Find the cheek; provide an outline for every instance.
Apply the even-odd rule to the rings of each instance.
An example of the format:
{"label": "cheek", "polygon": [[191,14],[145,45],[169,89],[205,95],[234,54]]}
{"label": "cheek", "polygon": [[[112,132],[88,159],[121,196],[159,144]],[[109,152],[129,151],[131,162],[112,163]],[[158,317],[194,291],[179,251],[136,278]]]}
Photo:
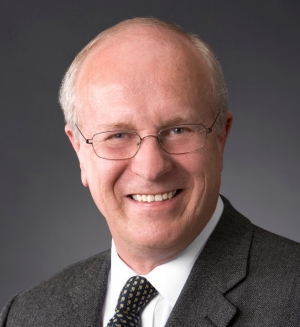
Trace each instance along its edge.
{"label": "cheek", "polygon": [[187,155],[182,163],[182,166],[193,180],[194,186],[197,187],[202,187],[205,182],[206,186],[204,187],[210,187],[210,185],[213,185],[215,180],[219,180],[222,167],[222,156],[215,145],[213,148],[208,147]]}
{"label": "cheek", "polygon": [[110,161],[102,159],[97,157],[98,158],[93,158],[87,166],[85,173],[89,188],[93,198],[98,207],[101,206],[102,211],[104,207],[109,206],[113,207],[115,202],[117,201],[117,193],[121,194],[121,190],[117,187],[123,174],[125,170],[124,163],[120,161]]}
{"label": "cheek", "polygon": [[207,162],[206,153],[205,153],[202,148],[201,150],[193,152],[186,154],[182,161],[181,162],[181,169],[186,171],[185,172],[191,177],[189,178],[197,179],[203,177],[207,168]]}
{"label": "cheek", "polygon": [[221,144],[218,138],[214,137],[215,138],[212,138],[211,142],[207,148],[206,158],[205,165],[206,163],[207,170],[211,170],[212,171],[216,174],[220,174],[222,170],[223,158],[223,153]]}

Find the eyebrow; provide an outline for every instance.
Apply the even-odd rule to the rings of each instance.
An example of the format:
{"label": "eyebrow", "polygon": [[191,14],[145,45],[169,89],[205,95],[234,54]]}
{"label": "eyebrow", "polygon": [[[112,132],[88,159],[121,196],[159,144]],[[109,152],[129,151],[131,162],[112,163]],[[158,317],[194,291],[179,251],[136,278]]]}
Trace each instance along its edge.
{"label": "eyebrow", "polygon": [[184,124],[188,124],[201,123],[197,117],[197,119],[194,117],[186,117],[178,116],[180,117],[175,117],[171,119],[167,119],[164,123],[164,126],[172,126]]}
{"label": "eyebrow", "polygon": [[135,130],[134,126],[130,123],[115,123],[111,124],[101,124],[96,126],[96,129],[102,131],[107,131],[124,130]]}
{"label": "eyebrow", "polygon": [[[96,130],[102,132],[108,131],[125,130],[134,131],[136,130],[136,126],[129,122],[125,122],[127,123],[123,123],[101,124],[97,125]],[[163,128],[184,124],[192,124],[196,123],[201,124],[201,120],[199,123],[199,119],[195,119],[195,117],[186,117],[178,116],[176,117],[165,120],[161,126],[160,125],[159,129],[163,129]]]}

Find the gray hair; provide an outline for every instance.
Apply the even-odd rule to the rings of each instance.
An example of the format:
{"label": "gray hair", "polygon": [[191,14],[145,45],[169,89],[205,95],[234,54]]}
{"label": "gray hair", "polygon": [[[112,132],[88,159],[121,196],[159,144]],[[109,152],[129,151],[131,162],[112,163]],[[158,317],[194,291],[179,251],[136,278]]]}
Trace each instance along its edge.
{"label": "gray hair", "polygon": [[225,121],[225,116],[228,109],[228,93],[221,66],[216,56],[210,46],[203,41],[198,35],[188,33],[182,28],[176,24],[170,23],[154,18],[135,18],[123,21],[112,27],[104,31],[97,36],[84,47],[75,58],[65,75],[62,81],[59,94],[59,101],[63,111],[66,123],[70,126],[75,136],[78,137],[77,129],[75,128],[75,124],[79,124],[81,108],[80,101],[75,92],[75,87],[78,74],[84,61],[90,52],[102,42],[112,37],[117,33],[129,27],[136,26],[148,26],[156,28],[160,28],[176,32],[184,37],[192,43],[199,51],[209,71],[212,93],[212,107],[216,114],[219,113],[218,120],[215,122],[218,133],[223,126]]}

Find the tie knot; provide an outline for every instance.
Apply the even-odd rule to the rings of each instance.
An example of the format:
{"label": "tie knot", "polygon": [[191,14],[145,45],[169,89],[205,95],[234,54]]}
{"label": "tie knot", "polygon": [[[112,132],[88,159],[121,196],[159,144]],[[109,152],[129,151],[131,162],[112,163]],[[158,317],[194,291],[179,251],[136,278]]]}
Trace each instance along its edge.
{"label": "tie knot", "polygon": [[155,288],[148,281],[145,277],[137,276],[130,278],[126,283],[121,292],[115,312],[122,311],[127,314],[128,312],[135,313],[139,313],[151,299],[155,296],[156,292]]}
{"label": "tie knot", "polygon": [[124,327],[130,326],[137,327],[139,326],[140,314],[142,310],[149,301],[155,296],[157,292],[155,288],[148,281],[145,277],[138,276],[134,276],[127,281],[120,294],[117,305],[115,310],[115,314],[108,323],[107,327]]}

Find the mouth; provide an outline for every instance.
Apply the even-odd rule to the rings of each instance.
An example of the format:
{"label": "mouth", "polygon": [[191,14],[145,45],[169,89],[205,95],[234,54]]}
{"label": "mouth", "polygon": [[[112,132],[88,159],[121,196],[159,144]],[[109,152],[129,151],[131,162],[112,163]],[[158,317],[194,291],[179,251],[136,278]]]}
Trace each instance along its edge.
{"label": "mouth", "polygon": [[177,194],[178,190],[173,190],[175,191],[172,191],[160,194],[149,194],[151,195],[145,194],[132,194],[131,197],[134,200],[140,202],[160,202],[165,201],[171,199]]}

